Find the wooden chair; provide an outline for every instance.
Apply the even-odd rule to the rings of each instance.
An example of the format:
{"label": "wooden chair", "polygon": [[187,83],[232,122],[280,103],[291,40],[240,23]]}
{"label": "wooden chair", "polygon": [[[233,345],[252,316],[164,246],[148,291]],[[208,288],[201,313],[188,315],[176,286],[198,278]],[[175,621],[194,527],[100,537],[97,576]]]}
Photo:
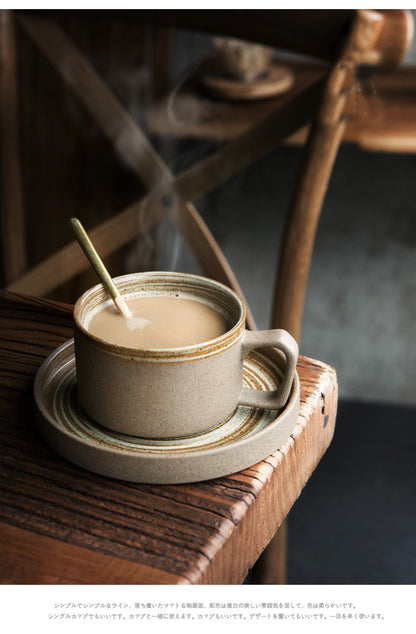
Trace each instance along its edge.
{"label": "wooden chair", "polygon": [[[5,270],[8,290],[45,296],[58,284],[86,269],[88,265],[75,240],[33,268],[27,269],[25,227],[19,161],[16,77],[15,24],[36,44],[117,150],[118,154],[145,186],[147,194],[91,230],[90,234],[99,252],[107,256],[169,216],[193,250],[208,275],[229,285],[242,295],[238,281],[212,234],[192,202],[272,150],[308,122],[310,127],[287,219],[276,282],[271,327],[284,327],[299,340],[308,275],[319,217],[338,148],[342,140],[354,93],[357,69],[363,65],[391,68],[399,64],[410,42],[412,26],[410,15],[406,10],[374,11],[370,10],[302,11],[298,10],[258,11],[131,11],[94,12],[100,17],[143,21],[161,27],[193,29],[251,40],[325,60],[329,64],[326,76],[297,92],[272,114],[241,135],[175,177],[131,115],[102,80],[89,61],[56,23],[53,12],[1,12],[1,34],[2,164],[2,235]],[[263,583],[283,583],[285,578],[285,530],[283,525],[269,547]],[[253,316],[249,311],[248,326],[255,328]]]}

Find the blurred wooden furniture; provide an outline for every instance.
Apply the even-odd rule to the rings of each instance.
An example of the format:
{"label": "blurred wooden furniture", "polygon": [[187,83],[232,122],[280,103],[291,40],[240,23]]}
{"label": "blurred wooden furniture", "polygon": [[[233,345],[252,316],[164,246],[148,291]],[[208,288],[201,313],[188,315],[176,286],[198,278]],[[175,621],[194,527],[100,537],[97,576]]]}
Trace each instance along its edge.
{"label": "blurred wooden furniture", "polygon": [[[239,36],[242,28],[247,38],[305,53],[319,56],[331,62],[326,76],[300,88],[273,113],[202,161],[175,177],[130,115],[100,78],[86,58],[51,18],[18,13],[19,24],[42,51],[111,141],[122,159],[146,186],[150,193],[92,231],[92,236],[101,254],[105,256],[157,224],[165,215],[170,217],[190,244],[207,274],[228,284],[241,293],[240,286],[209,229],[191,202],[214,188],[312,121],[311,129],[297,181],[282,248],[276,287],[272,325],[286,328],[299,339],[305,292],[316,227],[336,153],[343,136],[354,93],[356,71],[363,63],[394,67],[400,60],[408,47],[411,19],[406,11],[292,11],[250,13],[250,20],[236,20],[234,11],[171,11],[121,12],[124,17],[154,22],[163,26],[179,26]],[[43,295],[88,266],[74,242],[16,279],[8,278],[8,289]],[[24,231],[15,226],[13,234],[5,221],[2,240],[6,243],[25,245]],[[5,202],[4,215],[6,219],[13,216]],[[18,154],[14,153],[13,157],[18,174]],[[248,322],[252,328],[255,322],[249,313]],[[119,16],[120,12],[112,11],[110,17]],[[13,75],[13,60],[8,64]],[[15,252],[25,252],[21,245]]]}
{"label": "blurred wooden furniture", "polygon": [[[20,27],[40,49],[108,138],[121,159],[142,182],[148,193],[93,229],[90,235],[103,257],[110,254],[166,217],[171,219],[189,243],[207,274],[229,285],[242,294],[237,279],[207,226],[191,202],[219,185],[309,124],[310,128],[283,239],[276,285],[272,327],[284,327],[299,339],[308,274],[318,220],[337,150],[344,136],[348,119],[354,107],[356,74],[359,67],[367,64],[393,67],[399,63],[407,48],[411,29],[409,13],[403,10],[375,11],[362,10],[308,11],[290,10],[237,12],[231,11],[110,11],[108,17],[150,21],[161,26],[199,29],[214,33],[245,38],[321,58],[328,63],[326,72],[311,83],[300,86],[274,110],[211,155],[176,176],[172,174],[131,115],[102,80],[91,64],[54,20],[53,12],[45,15],[18,13],[17,18]],[[9,274],[8,289],[44,297],[56,286],[88,266],[76,243],[72,243],[16,278]],[[13,234],[5,221],[2,241],[13,239],[13,244],[25,245],[24,228],[14,227]],[[284,539],[280,539],[278,548],[281,565],[279,573],[265,582],[284,581]],[[3,212],[6,220],[13,215],[13,196],[8,196]],[[12,15],[7,12],[8,37],[13,39]],[[19,171],[19,156],[15,151],[12,156],[15,172]],[[13,76],[15,61],[12,55],[6,70]],[[248,326],[255,327],[253,316],[248,314]],[[25,266],[23,260],[17,268],[20,272]],[[272,503],[269,512],[277,512]],[[16,131],[14,126],[11,135],[13,141]],[[14,94],[9,111],[13,111]]]}
{"label": "blurred wooden furniture", "polygon": [[[312,60],[308,62],[285,60],[284,64],[293,71],[296,85],[285,95],[254,101],[241,101],[237,103],[219,99],[213,99],[201,85],[200,77],[204,61],[185,79],[173,98],[165,95],[150,108],[146,116],[146,126],[150,133],[157,136],[220,141],[232,139],[242,134],[292,98],[294,92],[324,76],[328,69],[328,64]],[[357,85],[343,136],[342,142],[355,144],[364,150],[381,152],[416,153],[416,111],[414,105],[416,97],[416,67],[408,65],[391,70],[372,68],[356,79]],[[293,145],[303,145],[306,141],[310,126],[306,125],[286,139],[285,143]]]}
{"label": "blurred wooden furniture", "polygon": [[[0,77],[2,89],[0,124],[2,128],[1,160],[3,181],[0,193],[2,261],[0,267],[0,285],[4,286],[66,245],[72,236],[66,220],[75,213],[81,215],[89,229],[113,216],[115,211],[127,206],[145,193],[145,187],[120,157],[97,123],[36,44],[19,24],[20,11],[1,10],[0,14],[2,63]],[[122,19],[99,19],[94,12],[79,13],[65,10],[55,12],[53,21],[88,61],[95,73],[124,108],[132,112],[166,90],[170,56],[170,35],[169,30]],[[87,270],[65,284],[59,267],[54,269],[55,285],[51,294],[73,302],[80,290],[96,280]],[[118,253],[111,256],[111,265],[118,266],[122,259]],[[47,12],[39,10],[38,15],[46,18]]]}
{"label": "blurred wooden furniture", "polygon": [[284,518],[331,441],[334,429],[337,398],[337,385],[335,371],[325,364],[301,356],[298,366],[301,389],[301,405],[298,423],[293,434],[275,454],[250,468],[230,476],[205,482],[183,485],[143,485],[119,481],[89,473],[66,461],[49,449],[39,436],[35,425],[32,394],[35,373],[46,356],[61,343],[72,336],[72,307],[47,300],[0,291],[0,426],[2,441],[0,460],[0,582],[8,584],[240,584]]}

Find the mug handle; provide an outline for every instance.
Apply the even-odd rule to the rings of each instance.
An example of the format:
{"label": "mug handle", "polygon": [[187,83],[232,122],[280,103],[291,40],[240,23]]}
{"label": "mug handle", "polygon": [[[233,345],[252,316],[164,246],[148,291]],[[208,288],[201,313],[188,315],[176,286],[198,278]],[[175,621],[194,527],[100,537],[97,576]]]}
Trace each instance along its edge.
{"label": "mug handle", "polygon": [[292,385],[298,357],[298,345],[296,341],[286,330],[280,329],[256,331],[246,330],[243,336],[242,345],[242,358],[244,359],[250,351],[263,347],[274,347],[283,352],[286,358],[286,368],[282,382],[278,390],[270,391],[265,391],[243,387],[239,399],[239,404],[264,409],[280,409],[284,407],[288,399]]}

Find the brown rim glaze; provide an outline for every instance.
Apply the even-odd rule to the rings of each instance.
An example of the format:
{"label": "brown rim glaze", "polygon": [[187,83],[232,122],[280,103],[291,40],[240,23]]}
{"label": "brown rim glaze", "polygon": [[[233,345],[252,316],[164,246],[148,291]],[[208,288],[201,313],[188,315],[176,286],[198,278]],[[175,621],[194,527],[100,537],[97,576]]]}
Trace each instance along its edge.
{"label": "brown rim glaze", "polygon": [[211,279],[192,274],[159,271],[157,272],[134,273],[114,278],[114,282],[122,295],[133,297],[144,295],[167,295],[200,298],[223,313],[230,326],[229,330],[218,338],[202,343],[174,348],[146,349],[127,346],[103,340],[89,332],[87,317],[97,312],[99,306],[111,301],[103,285],[99,284],[86,291],[75,303],[73,314],[78,334],[90,341],[93,346],[102,350],[111,355],[157,363],[189,361],[218,354],[233,345],[243,334],[245,329],[246,311],[244,304],[236,293],[221,283]]}

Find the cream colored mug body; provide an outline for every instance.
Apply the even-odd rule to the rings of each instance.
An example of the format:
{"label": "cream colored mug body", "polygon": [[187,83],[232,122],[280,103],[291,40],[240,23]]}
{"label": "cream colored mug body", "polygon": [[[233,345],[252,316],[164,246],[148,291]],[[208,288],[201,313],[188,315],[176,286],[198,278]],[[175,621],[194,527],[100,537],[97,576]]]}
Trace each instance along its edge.
{"label": "cream colored mug body", "polygon": [[[178,296],[207,303],[223,314],[229,327],[224,334],[210,341],[189,346],[161,349],[140,349],[116,344],[94,336],[87,329],[92,317],[110,301],[104,287],[100,284],[85,292],[77,301],[74,308],[74,337],[78,396],[81,405],[90,417],[105,427],[121,433],[146,438],[176,438],[204,433],[218,426],[232,416],[238,405],[278,410],[284,407],[291,391],[297,361],[298,347],[294,339],[284,330],[249,331],[245,329],[246,311],[244,304],[236,293],[221,283],[196,275],[168,272],[148,272],[125,275],[114,279],[116,284],[124,298],[153,295],[165,295]],[[284,376],[278,390],[269,392],[243,387],[243,361],[251,350],[272,346],[282,352],[285,358]]]}

